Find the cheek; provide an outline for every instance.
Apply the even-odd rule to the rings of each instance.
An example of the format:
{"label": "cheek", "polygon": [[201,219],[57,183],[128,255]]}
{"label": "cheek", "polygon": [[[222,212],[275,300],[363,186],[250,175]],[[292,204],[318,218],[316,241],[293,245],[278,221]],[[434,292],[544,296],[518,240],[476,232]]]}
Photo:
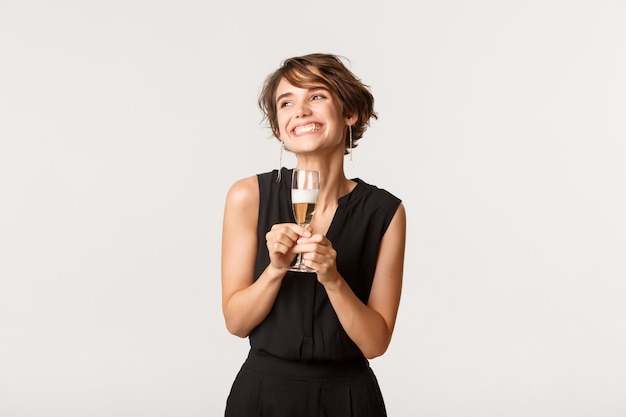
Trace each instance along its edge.
{"label": "cheek", "polygon": [[284,136],[287,131],[287,120],[284,118],[278,117],[277,120],[277,125],[276,125],[278,132],[277,132],[279,137]]}

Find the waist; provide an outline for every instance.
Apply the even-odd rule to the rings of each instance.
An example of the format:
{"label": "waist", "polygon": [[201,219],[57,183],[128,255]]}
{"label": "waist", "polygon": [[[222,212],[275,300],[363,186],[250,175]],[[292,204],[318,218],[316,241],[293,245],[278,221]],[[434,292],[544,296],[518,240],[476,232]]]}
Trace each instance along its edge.
{"label": "waist", "polygon": [[369,363],[366,358],[362,357],[343,361],[307,361],[289,360],[280,358],[263,353],[251,350],[244,364],[244,367],[263,374],[270,375],[289,377],[322,378],[336,378],[350,376],[359,374],[369,369]]}

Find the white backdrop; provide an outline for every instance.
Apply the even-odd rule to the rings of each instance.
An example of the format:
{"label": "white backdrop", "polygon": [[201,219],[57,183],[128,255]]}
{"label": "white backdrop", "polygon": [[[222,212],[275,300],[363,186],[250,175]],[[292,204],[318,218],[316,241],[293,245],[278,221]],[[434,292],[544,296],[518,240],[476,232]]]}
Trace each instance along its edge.
{"label": "white backdrop", "polygon": [[396,333],[387,354],[372,361],[392,417],[523,417],[582,416],[623,417],[626,413],[626,220],[626,4],[622,1],[350,1],[290,2],[280,0],[214,3],[196,0],[22,1],[0,0],[0,415],[4,417],[220,416],[233,379],[247,352],[248,342],[226,333],[220,307],[220,248],[222,209],[226,190],[236,179],[277,167],[279,147],[261,125],[256,100],[263,79],[286,57],[313,52],[333,52],[350,58],[352,69],[372,88],[380,116],[362,141],[347,172],[401,196],[409,214],[405,284]]}

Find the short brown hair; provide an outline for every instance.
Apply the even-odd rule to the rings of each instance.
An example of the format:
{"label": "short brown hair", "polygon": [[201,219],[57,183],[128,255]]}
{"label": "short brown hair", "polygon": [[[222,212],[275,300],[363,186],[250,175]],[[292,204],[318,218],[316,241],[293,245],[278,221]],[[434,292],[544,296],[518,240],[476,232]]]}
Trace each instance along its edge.
{"label": "short brown hair", "polygon": [[[278,85],[283,78],[293,85],[300,88],[307,88],[314,84],[322,84],[338,99],[341,104],[344,117],[358,116],[357,120],[352,127],[352,148],[357,147],[356,143],[363,135],[370,123],[371,118],[377,119],[377,114],[374,110],[374,99],[368,85],[363,84],[344,64],[341,57],[337,55],[320,53],[316,53],[297,57],[289,58],[283,61],[282,66],[266,78],[258,100],[259,106],[264,115],[263,120],[267,122],[275,137],[279,137],[279,129],[277,120],[276,93]],[[347,153],[350,145],[348,133],[345,138],[344,153]],[[311,68],[316,68],[321,76],[312,71]]]}

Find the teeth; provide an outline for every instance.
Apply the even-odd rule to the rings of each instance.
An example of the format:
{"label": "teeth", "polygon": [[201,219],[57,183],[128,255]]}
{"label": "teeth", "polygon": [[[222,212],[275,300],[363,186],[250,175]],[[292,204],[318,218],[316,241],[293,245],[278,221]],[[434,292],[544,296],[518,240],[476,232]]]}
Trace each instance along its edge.
{"label": "teeth", "polygon": [[317,131],[320,129],[320,125],[314,123],[303,126],[298,126],[294,131],[297,135],[310,132]]}

